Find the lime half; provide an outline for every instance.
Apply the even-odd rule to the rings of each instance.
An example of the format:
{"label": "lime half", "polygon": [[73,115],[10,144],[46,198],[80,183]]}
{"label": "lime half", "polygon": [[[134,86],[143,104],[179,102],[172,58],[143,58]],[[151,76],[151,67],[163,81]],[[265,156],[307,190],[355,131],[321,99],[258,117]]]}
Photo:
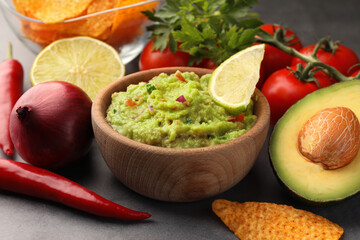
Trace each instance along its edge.
{"label": "lime half", "polygon": [[117,51],[111,46],[99,40],[88,37],[74,37],[72,38],[67,38],[55,41],[42,50],[38,55],[33,63],[30,74],[30,79],[32,85],[48,81],[65,81],[76,85],[84,90],[89,96],[93,100],[100,90],[110,83],[125,75],[125,67]]}
{"label": "lime half", "polygon": [[236,115],[244,111],[247,106],[250,102],[260,76],[260,66],[264,56],[265,48],[265,44],[259,44],[247,48],[235,54],[218,66],[212,74],[209,86],[209,91],[214,100],[220,105],[222,106],[232,114]]}

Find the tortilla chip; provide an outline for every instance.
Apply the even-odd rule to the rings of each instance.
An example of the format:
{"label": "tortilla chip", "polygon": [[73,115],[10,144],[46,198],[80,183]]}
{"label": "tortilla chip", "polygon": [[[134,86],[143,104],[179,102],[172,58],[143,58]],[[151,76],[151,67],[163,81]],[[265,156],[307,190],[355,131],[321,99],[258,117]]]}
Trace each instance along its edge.
{"label": "tortilla chip", "polygon": [[24,15],[26,15],[26,14],[23,3],[25,2],[22,0],[13,0],[13,3],[16,10],[20,13]]}
{"label": "tortilla chip", "polygon": [[[91,18],[91,21],[87,22],[89,23],[88,30],[94,37],[98,37],[101,36],[101,39],[105,39],[109,36],[111,32],[111,28],[116,14],[113,10],[112,12],[107,13],[102,16],[96,16]],[[94,1],[89,7],[87,10],[87,14],[89,14],[106,10],[111,9],[116,7],[117,1],[115,0],[94,0]]]}
{"label": "tortilla chip", "polygon": [[[114,20],[113,29],[113,31],[120,26],[129,25],[138,25],[138,22],[142,22],[142,18],[147,18],[140,12],[147,9],[149,4],[145,4],[147,5],[142,5],[125,9],[118,11]],[[142,0],[118,0],[117,2],[117,6],[115,7],[123,7],[137,3],[144,1]]]}
{"label": "tortilla chip", "polygon": [[61,32],[57,31],[49,30],[36,30],[31,27],[32,25],[33,27],[32,23],[27,23],[23,22],[21,26],[21,29],[25,36],[29,39],[38,44],[42,47],[44,47],[56,40],[63,38],[71,37],[75,35],[68,34],[65,34]]}
{"label": "tortilla chip", "polygon": [[73,18],[82,15],[85,10],[89,7],[93,0],[75,0],[77,1],[69,0],[41,0],[43,1],[35,0],[23,0],[23,7],[28,14],[27,15],[33,16],[37,19],[41,20],[45,23],[53,23],[60,22],[66,19]]}
{"label": "tortilla chip", "polygon": [[138,6],[129,8],[122,10],[112,11],[74,21],[63,22],[63,20],[87,15],[115,8],[142,2],[143,0],[78,0],[74,1],[66,0],[61,1],[47,0],[13,0],[14,5],[18,12],[35,19],[41,20],[43,22],[33,22],[22,20],[22,30],[28,38],[44,47],[54,41],[65,37],[80,36],[87,36],[99,39],[104,41],[116,48],[118,48],[125,44],[132,42],[138,36],[143,34],[142,24],[147,20],[146,16],[141,13],[141,11],[154,9],[160,2],[153,2]]}
{"label": "tortilla chip", "polygon": [[[138,36],[143,34],[143,30],[141,27],[144,22],[147,21],[147,17],[141,13],[142,11],[155,9],[159,2],[151,2],[149,3],[117,11],[112,28],[112,32],[110,38],[106,42],[112,45],[117,47],[127,43],[131,42]],[[130,5],[144,1],[142,0],[118,0],[117,7],[122,7]]]}
{"label": "tortilla chip", "polygon": [[284,205],[279,205],[271,203],[250,202],[240,203],[219,199],[212,202],[212,209],[214,212],[237,237],[242,240],[264,240],[277,239],[296,240],[300,239],[305,240],[314,240],[318,239],[327,240],[332,240],[339,239],[343,233],[343,229],[338,225],[322,217],[307,211],[296,209],[290,206]]}
{"label": "tortilla chip", "polygon": [[[104,13],[90,17],[87,17],[83,23],[75,25],[65,30],[69,33],[75,33],[79,35],[83,35],[101,39],[102,40],[106,39],[111,32],[111,27],[113,23],[116,12],[112,11],[108,13]],[[111,9],[116,7],[117,0],[94,0],[89,6],[86,10],[86,15]]]}

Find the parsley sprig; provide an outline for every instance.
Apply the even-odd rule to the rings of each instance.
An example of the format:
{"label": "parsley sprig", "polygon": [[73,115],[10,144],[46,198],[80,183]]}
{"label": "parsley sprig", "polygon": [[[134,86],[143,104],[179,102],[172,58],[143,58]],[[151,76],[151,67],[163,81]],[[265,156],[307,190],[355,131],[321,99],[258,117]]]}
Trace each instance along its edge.
{"label": "parsley sprig", "polygon": [[259,32],[259,27],[262,23],[259,19],[258,14],[249,12],[254,4],[259,2],[256,0],[166,0],[160,9],[156,11],[146,11],[142,12],[155,24],[150,25],[148,29],[154,42],[154,49],[164,50],[167,45],[174,54],[177,50],[177,43],[180,43],[179,49],[191,55],[189,66],[195,62],[199,63],[204,58],[212,59],[218,65],[225,60],[237,52],[250,46],[255,42],[254,36]]}

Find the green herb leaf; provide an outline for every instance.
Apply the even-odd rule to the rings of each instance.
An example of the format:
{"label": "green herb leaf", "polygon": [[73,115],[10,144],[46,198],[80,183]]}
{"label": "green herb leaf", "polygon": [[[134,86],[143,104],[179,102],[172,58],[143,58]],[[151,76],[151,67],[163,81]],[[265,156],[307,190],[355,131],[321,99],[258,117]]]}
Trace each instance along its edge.
{"label": "green herb leaf", "polygon": [[148,30],[152,32],[151,38],[154,42],[154,49],[164,50],[168,46],[174,54],[178,49],[178,43],[180,43],[180,50],[191,55],[189,66],[195,62],[199,62],[204,58],[208,58],[219,64],[235,53],[251,45],[256,41],[254,37],[260,29],[258,28],[262,23],[259,19],[259,14],[249,12],[254,4],[259,2],[256,0],[166,0],[164,5],[157,11],[147,11],[143,12],[154,24],[149,26]]}
{"label": "green herb leaf", "polygon": [[186,116],[185,121],[186,124],[192,124],[193,122],[190,116]]}
{"label": "green herb leaf", "polygon": [[146,89],[149,94],[151,94],[152,91],[157,89],[156,88],[153,84],[146,84]]}
{"label": "green herb leaf", "polygon": [[173,34],[170,34],[169,38],[168,45],[172,53],[175,54],[177,50],[177,42],[176,42],[174,37]]}

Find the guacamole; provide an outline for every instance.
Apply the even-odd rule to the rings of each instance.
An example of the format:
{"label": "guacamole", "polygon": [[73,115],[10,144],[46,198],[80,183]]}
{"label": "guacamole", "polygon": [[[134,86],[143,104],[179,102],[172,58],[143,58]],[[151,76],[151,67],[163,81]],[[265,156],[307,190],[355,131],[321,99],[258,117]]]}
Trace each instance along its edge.
{"label": "guacamole", "polygon": [[203,147],[223,143],[235,139],[250,129],[254,124],[256,120],[256,116],[252,114],[253,107],[253,103],[251,102],[244,113],[238,116],[232,116],[225,109],[214,102],[207,89],[211,74],[205,75],[200,78],[194,73],[190,72],[179,72],[169,75],[163,73],[155,77],[148,82],[141,82],[136,85],[129,85],[126,92],[117,92],[112,94],[112,101],[107,110],[106,120],[112,128],[121,134],[136,141],[157,146],[173,148],[192,148]]}

